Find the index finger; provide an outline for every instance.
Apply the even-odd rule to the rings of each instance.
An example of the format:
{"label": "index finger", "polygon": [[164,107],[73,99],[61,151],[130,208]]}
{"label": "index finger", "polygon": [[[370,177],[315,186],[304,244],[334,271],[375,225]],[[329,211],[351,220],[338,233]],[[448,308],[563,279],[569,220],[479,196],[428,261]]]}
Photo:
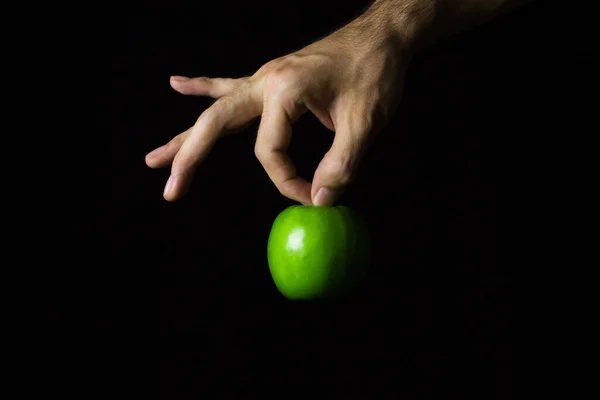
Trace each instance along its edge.
{"label": "index finger", "polygon": [[311,194],[311,184],[297,174],[296,169],[291,159],[286,152],[291,141],[292,131],[292,118],[279,102],[271,100],[264,104],[263,112],[258,132],[255,150],[256,156],[263,166],[269,177],[284,196],[297,201],[305,205],[312,205]]}

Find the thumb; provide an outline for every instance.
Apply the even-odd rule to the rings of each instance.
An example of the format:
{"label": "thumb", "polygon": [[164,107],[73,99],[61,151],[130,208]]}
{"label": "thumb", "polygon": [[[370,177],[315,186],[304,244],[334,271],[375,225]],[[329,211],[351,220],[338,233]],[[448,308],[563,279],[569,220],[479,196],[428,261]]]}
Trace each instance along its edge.
{"label": "thumb", "polygon": [[340,197],[347,186],[352,180],[357,169],[361,155],[363,151],[365,134],[351,134],[348,131],[336,133],[332,146],[326,154],[318,166],[313,179],[311,190],[311,197],[314,206],[333,206]]}

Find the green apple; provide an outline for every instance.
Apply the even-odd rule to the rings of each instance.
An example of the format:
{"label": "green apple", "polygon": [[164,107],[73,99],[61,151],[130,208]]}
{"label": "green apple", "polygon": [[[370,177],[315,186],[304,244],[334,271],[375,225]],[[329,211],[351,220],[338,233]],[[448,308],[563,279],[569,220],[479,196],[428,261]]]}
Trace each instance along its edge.
{"label": "green apple", "polygon": [[340,295],[346,292],[362,282],[368,266],[368,242],[367,233],[363,223],[351,209],[345,206],[327,207],[306,206],[294,205],[281,212],[274,221],[268,241],[268,263],[272,277],[277,288],[287,298],[293,300],[307,300]]}

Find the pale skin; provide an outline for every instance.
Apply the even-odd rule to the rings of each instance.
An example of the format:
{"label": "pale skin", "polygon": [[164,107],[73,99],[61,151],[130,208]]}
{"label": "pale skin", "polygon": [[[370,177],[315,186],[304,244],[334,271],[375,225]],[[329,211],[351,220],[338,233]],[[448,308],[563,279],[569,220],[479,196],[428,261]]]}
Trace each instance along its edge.
{"label": "pale skin", "polygon": [[[146,156],[146,164],[152,168],[172,167],[163,195],[168,202],[178,200],[188,191],[195,172],[218,139],[225,135],[239,131],[254,119],[261,118],[254,151],[268,176],[283,195],[304,205],[333,206],[353,178],[368,146],[385,124],[399,101],[405,72],[412,53],[446,36],[480,24],[529,1],[509,0],[376,0],[365,13],[330,35],[298,51],[267,62],[251,76],[238,79],[172,76],[170,82],[173,89],[185,95],[208,96],[217,100],[202,113],[193,126]],[[312,112],[323,125],[335,133],[332,146],[317,167],[311,182],[297,175],[293,162],[286,153],[291,140],[293,123],[305,112]]]}

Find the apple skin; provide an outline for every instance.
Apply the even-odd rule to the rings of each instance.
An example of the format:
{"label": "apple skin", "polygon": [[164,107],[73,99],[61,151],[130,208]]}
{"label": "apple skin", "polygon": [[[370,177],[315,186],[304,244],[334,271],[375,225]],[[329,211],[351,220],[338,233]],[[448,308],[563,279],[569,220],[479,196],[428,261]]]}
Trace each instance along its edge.
{"label": "apple skin", "polygon": [[369,264],[369,250],[367,230],[364,224],[354,211],[345,206],[323,207],[294,205],[281,212],[274,221],[268,241],[268,263],[273,281],[282,295],[291,300],[309,300],[343,295],[363,282]]}

